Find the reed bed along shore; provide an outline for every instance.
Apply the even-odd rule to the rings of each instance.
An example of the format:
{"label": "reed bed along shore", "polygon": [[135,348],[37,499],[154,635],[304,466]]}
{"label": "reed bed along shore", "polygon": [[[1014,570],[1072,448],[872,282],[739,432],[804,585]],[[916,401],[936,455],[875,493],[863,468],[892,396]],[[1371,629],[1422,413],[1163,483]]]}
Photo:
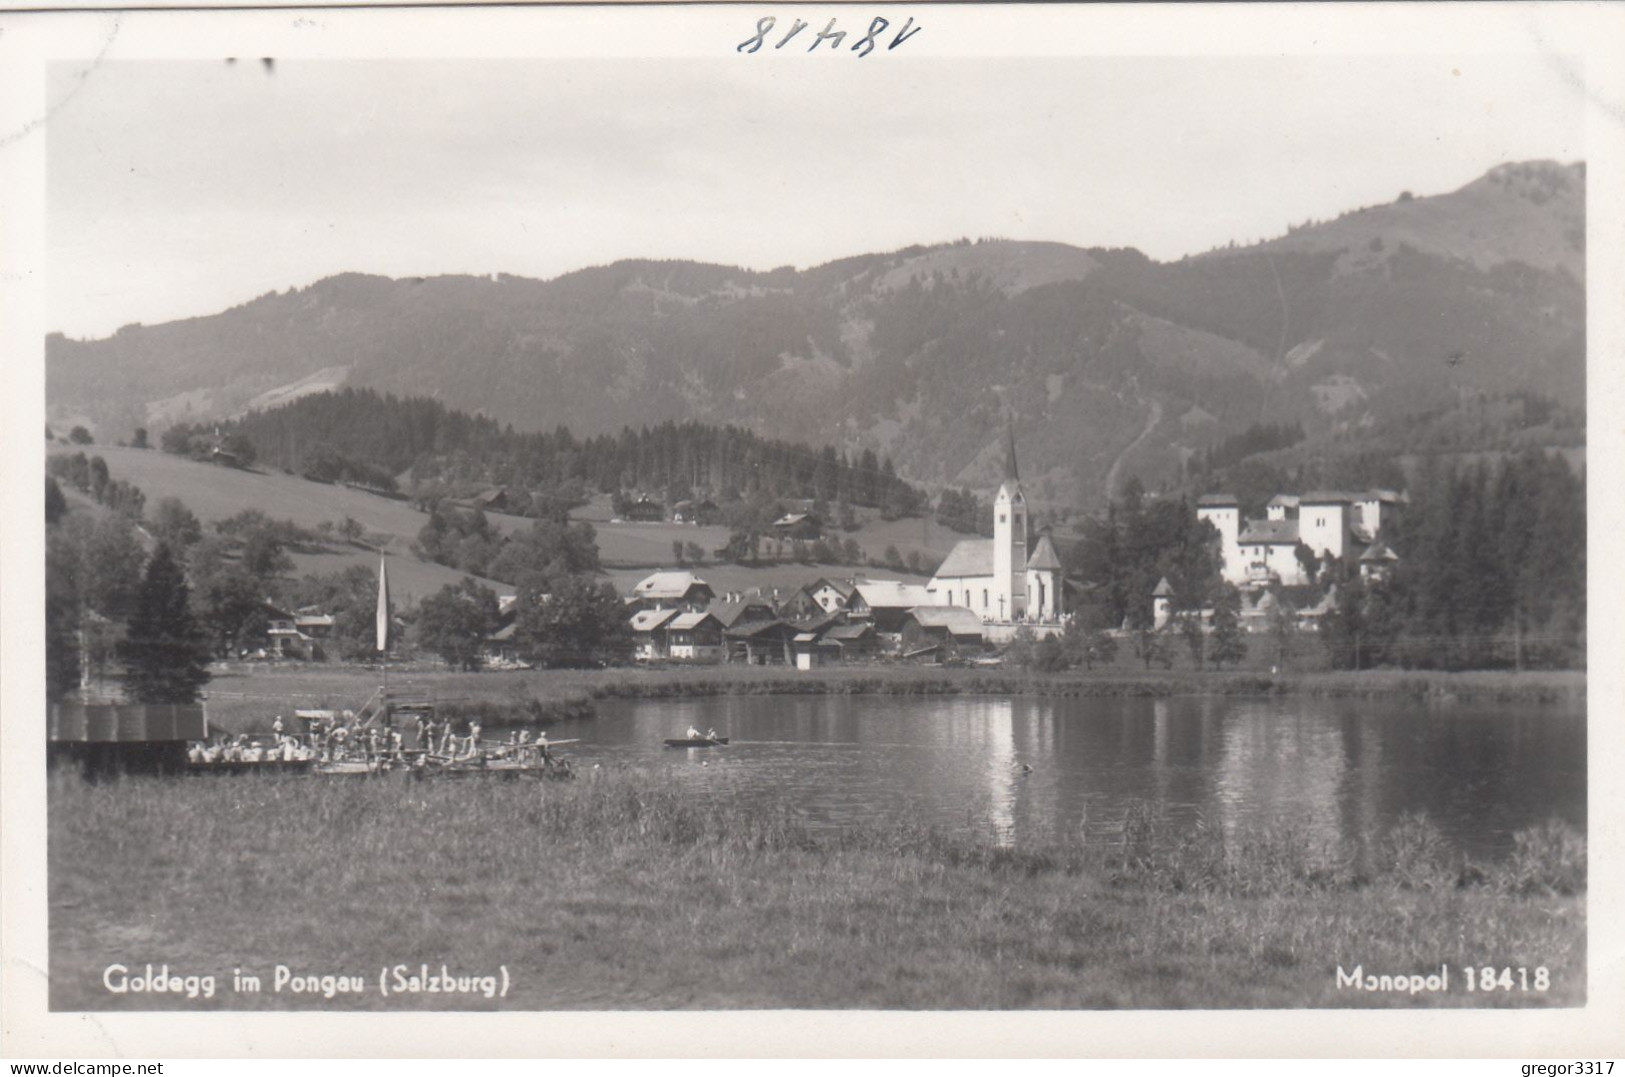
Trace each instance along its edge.
{"label": "reed bed along shore", "polygon": [[[51,997],[53,1009],[503,1009],[1361,1007],[1578,1005],[1584,1001],[1585,848],[1582,837],[1555,824],[1525,833],[1503,864],[1465,863],[1424,819],[1406,819],[1364,853],[1317,843],[1290,825],[1239,833],[1174,828],[1147,806],[1083,834],[1054,834],[1010,844],[985,836],[882,823],[836,830],[813,828],[788,809],[746,812],[656,772],[599,770],[571,782],[352,782],[289,778],[126,779],[93,786],[59,776],[49,786]],[[111,992],[103,977],[113,963],[141,971],[147,964],[217,978],[214,998]],[[1337,972],[1359,966],[1369,975],[1426,976],[1451,966],[1449,990],[1417,992],[1339,988]],[[1545,969],[1546,990],[1467,992],[1465,966]],[[424,967],[476,985],[468,993],[380,993],[381,974]],[[296,977],[356,977],[359,992],[272,990],[277,965]],[[506,968],[509,993],[486,999],[477,982]],[[234,970],[262,977],[259,993],[232,990]]]}
{"label": "reed bed along shore", "polygon": [[[675,668],[619,668],[593,671],[535,670],[465,673],[430,667],[390,672],[392,688],[429,693],[451,717],[478,718],[487,729],[514,724],[542,724],[592,715],[596,700],[787,694],[974,695],[1074,697],[1210,695],[1252,696],[1292,695],[1406,699],[1439,702],[1519,702],[1583,706],[1587,695],[1585,672],[1431,672],[1391,671],[1291,673],[1156,671],[1140,675],[1119,670],[1042,674],[1014,671],[875,664],[799,671],[783,667],[701,666]],[[357,708],[384,680],[379,671],[363,667],[308,665],[281,666],[243,665],[220,671],[207,690],[210,722],[234,733],[268,728],[275,715],[306,707]]]}

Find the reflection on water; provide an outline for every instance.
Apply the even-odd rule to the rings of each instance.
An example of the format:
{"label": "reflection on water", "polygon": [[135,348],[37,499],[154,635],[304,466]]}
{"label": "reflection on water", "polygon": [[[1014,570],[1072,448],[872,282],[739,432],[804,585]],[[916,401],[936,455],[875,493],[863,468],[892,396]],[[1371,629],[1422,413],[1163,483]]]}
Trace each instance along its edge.
{"label": "reflection on water", "polygon": [[[702,796],[717,796],[745,811],[768,804],[785,805],[813,823],[916,822],[995,835],[1002,840],[1111,830],[1131,804],[1150,800],[1178,823],[1235,829],[1286,822],[1319,839],[1366,847],[1403,815],[1425,812],[1461,850],[1482,858],[1504,854],[1514,831],[1555,816],[1578,826],[1585,823],[1585,727],[1581,710],[1546,706],[1452,705],[1291,698],[1239,699],[1217,697],[1077,699],[770,696],[602,703],[598,719],[557,728],[554,737],[580,737],[574,756],[580,763],[668,767]],[[691,724],[733,737],[727,748],[677,751],[660,746]]]}

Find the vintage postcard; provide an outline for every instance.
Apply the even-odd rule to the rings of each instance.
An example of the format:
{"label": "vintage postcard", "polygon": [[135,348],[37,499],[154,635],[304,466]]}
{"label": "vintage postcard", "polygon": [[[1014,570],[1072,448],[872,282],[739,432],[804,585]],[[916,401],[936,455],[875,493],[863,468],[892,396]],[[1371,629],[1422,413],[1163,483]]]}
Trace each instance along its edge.
{"label": "vintage postcard", "polygon": [[1606,1055],[1623,1047],[1619,894],[1618,504],[1625,5],[802,5],[0,11],[0,347],[4,347],[4,1050],[11,1057],[601,1055]]}

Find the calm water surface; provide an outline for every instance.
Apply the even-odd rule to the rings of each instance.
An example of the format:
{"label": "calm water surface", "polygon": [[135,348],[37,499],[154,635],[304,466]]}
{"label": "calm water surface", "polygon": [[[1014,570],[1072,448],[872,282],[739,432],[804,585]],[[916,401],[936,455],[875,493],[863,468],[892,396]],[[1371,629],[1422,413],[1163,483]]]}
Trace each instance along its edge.
{"label": "calm water surface", "polygon": [[[1284,822],[1308,828],[1315,837],[1366,846],[1406,813],[1426,813],[1461,851],[1483,859],[1504,855],[1514,831],[1556,817],[1583,828],[1586,806],[1584,709],[1546,705],[1450,705],[1299,698],[1240,699],[1223,697],[1070,699],[745,696],[681,701],[600,701],[597,719],[554,726],[552,738],[581,738],[568,750],[578,765],[645,766],[669,770],[701,796],[723,796],[743,809],[781,804],[817,826],[870,822],[915,822],[996,835],[1003,840],[1111,830],[1131,804],[1152,801],[1178,822],[1231,828]],[[690,724],[733,738],[730,747],[690,750],[664,749],[663,738],[681,736]]]}

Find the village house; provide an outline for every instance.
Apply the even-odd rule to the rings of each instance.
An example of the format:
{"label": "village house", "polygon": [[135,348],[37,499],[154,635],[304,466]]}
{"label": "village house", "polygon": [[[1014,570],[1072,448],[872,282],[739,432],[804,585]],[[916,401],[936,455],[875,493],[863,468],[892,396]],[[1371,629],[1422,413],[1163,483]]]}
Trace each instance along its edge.
{"label": "village house", "polygon": [[763,665],[793,662],[793,640],[799,634],[795,627],[775,618],[767,621],[742,619],[734,626],[724,630],[724,656],[727,661],[742,660],[749,665]]}
{"label": "village house", "polygon": [[932,604],[932,596],[923,585],[902,583],[898,581],[863,580],[856,583],[846,608],[849,620],[871,622],[878,634],[894,636],[901,631],[904,616],[914,607]]}
{"label": "village house", "polygon": [[841,660],[846,661],[860,660],[874,654],[877,648],[877,638],[873,624],[866,622],[836,624],[825,631],[822,639],[837,646]]}
{"label": "village house", "polygon": [[776,538],[786,541],[817,541],[821,536],[822,520],[811,512],[792,512],[781,516],[772,523],[771,528]]}
{"label": "village house", "polygon": [[706,582],[691,572],[669,570],[653,573],[634,586],[632,594],[626,601],[634,610],[670,608],[686,611],[703,611],[716,599],[715,592]]}
{"label": "village house", "polygon": [[916,654],[927,648],[938,648],[940,652],[954,653],[963,650],[981,650],[986,642],[982,620],[973,610],[952,606],[922,606],[910,611],[904,618],[901,633],[902,648],[905,655]]}
{"label": "village house", "polygon": [[481,654],[481,661],[484,666],[491,668],[514,668],[522,665],[518,652],[516,622],[508,622],[487,635]]}
{"label": "village house", "polygon": [[696,525],[707,525],[719,522],[721,518],[721,512],[716,503],[708,499],[682,499],[672,505],[672,519],[673,523]]}
{"label": "village house", "polygon": [[794,635],[791,642],[796,668],[803,671],[840,661],[842,656],[839,643],[823,638],[818,632],[804,631]]}
{"label": "village house", "polygon": [[1007,624],[1026,623],[1059,625],[1061,606],[1061,563],[1048,533],[1042,533],[1029,553],[1028,510],[1018,473],[1013,428],[1008,434],[1003,481],[994,499],[994,538],[964,539],[957,543],[926,586],[929,605],[956,606],[974,611],[982,621]]}
{"label": "village house", "polygon": [[620,514],[624,519],[636,522],[664,522],[666,518],[665,506],[660,502],[641,494],[624,505]]}
{"label": "village house", "polygon": [[851,580],[830,580],[826,578],[820,578],[797,589],[780,607],[781,616],[800,621],[825,616],[843,611],[855,589],[855,583]]}
{"label": "village house", "polygon": [[[481,655],[483,664],[489,668],[503,669],[530,668],[519,652],[519,642],[517,636],[517,611],[518,596],[514,594],[500,594],[498,598],[498,625],[486,638]],[[551,595],[544,594],[536,597],[538,602],[544,604],[551,600]]]}
{"label": "village house", "polygon": [[323,660],[326,656],[321,643],[330,638],[335,621],[333,615],[321,613],[317,607],[303,607],[290,613],[266,602],[265,609],[267,616],[267,651],[272,657],[305,660]]}
{"label": "village house", "polygon": [[511,499],[507,489],[496,487],[484,491],[476,495],[473,500],[474,506],[482,510],[503,513],[509,511]]}
{"label": "village house", "polygon": [[682,612],[666,624],[667,652],[669,658],[675,661],[716,662],[723,657],[723,624],[708,612]]}
{"label": "village house", "polygon": [[646,662],[663,660],[669,656],[669,646],[666,626],[683,612],[675,607],[639,610],[632,615],[630,624],[633,640],[633,653],[635,660]]}

